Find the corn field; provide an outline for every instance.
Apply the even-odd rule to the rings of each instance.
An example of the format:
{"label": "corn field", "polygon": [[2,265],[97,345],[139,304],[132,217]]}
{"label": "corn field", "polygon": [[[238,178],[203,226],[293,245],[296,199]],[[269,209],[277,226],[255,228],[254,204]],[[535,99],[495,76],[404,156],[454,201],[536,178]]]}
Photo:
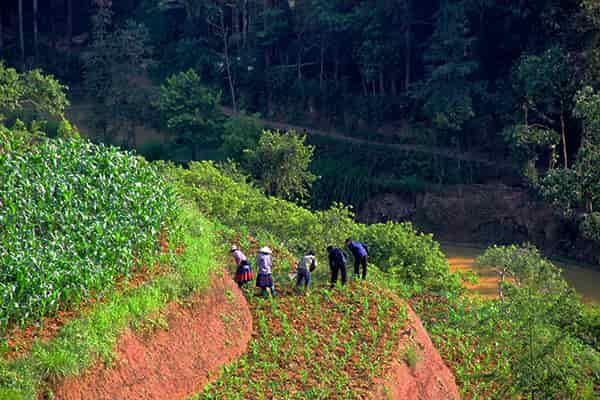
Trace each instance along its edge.
{"label": "corn field", "polygon": [[161,231],[167,231],[173,226],[176,210],[176,196],[148,162],[143,159],[107,146],[93,144],[83,140],[67,141],[45,140],[28,148],[27,151],[0,153],[0,329],[15,324],[21,324],[47,316],[89,297],[100,295],[114,284],[117,278],[127,276],[138,263],[155,255],[158,248],[157,237]]}

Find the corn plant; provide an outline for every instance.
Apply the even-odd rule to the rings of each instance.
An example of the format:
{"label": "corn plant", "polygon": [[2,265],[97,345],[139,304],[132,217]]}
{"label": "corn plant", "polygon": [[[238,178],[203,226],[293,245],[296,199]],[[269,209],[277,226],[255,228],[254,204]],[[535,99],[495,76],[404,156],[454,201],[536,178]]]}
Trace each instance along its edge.
{"label": "corn plant", "polygon": [[129,276],[135,266],[149,260],[157,254],[159,248],[157,238],[172,228],[176,212],[176,196],[151,165],[142,159],[108,146],[98,145],[82,140],[65,141],[57,140],[45,140],[25,151],[3,154],[0,158],[0,329],[14,323],[22,324],[49,315],[92,296],[98,296],[113,286],[119,278]]}

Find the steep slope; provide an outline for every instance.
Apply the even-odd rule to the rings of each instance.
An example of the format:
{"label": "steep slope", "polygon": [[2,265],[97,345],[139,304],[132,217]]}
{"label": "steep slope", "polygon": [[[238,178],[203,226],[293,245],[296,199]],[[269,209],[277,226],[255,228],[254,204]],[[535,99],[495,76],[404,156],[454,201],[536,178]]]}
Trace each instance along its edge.
{"label": "steep slope", "polygon": [[120,338],[116,349],[117,357],[113,365],[106,366],[99,363],[82,377],[68,379],[56,388],[55,398],[64,400],[139,399],[182,399],[200,390],[211,379],[217,376],[221,366],[233,360],[245,351],[252,329],[252,319],[244,296],[226,273],[219,278],[215,278],[207,291],[190,299],[189,304],[170,303],[166,320],[169,328],[150,330],[145,334],[127,332]]}
{"label": "steep slope", "polygon": [[403,355],[402,359],[393,362],[377,389],[375,400],[418,400],[422,399],[435,400],[452,400],[461,399],[453,374],[445,364],[432,342],[420,319],[409,306],[408,313],[410,329],[400,339],[400,351]]}

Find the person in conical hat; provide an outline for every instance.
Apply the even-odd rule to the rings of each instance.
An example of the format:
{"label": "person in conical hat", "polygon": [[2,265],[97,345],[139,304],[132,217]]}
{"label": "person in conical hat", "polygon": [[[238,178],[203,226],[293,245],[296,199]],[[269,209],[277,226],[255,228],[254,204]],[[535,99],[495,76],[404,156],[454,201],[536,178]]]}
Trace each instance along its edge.
{"label": "person in conical hat", "polygon": [[258,274],[257,279],[256,286],[262,289],[262,293],[265,297],[270,294],[273,298],[276,294],[275,287],[273,282],[272,273],[272,252],[270,248],[266,246],[259,249],[259,253],[257,256],[256,263],[258,270]]}
{"label": "person in conical hat", "polygon": [[243,252],[235,245],[232,245],[230,251],[234,260],[237,270],[236,268],[235,280],[239,287],[241,288],[247,283],[254,279],[253,272],[251,266]]}

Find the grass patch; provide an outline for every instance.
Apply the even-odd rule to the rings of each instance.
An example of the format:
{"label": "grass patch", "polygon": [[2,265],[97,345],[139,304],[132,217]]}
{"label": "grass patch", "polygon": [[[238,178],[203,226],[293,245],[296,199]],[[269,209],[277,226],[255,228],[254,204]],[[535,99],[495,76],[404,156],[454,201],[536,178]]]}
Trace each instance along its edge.
{"label": "grass patch", "polygon": [[215,227],[190,208],[185,207],[180,218],[179,225],[185,227],[182,233],[185,250],[178,256],[171,254],[173,258],[173,271],[157,278],[137,288],[120,293],[114,293],[108,300],[89,311],[84,318],[67,323],[61,330],[56,338],[46,343],[36,342],[28,355],[15,361],[0,361],[0,400],[16,400],[36,398],[39,394],[49,391],[52,385],[65,377],[79,375],[99,359],[109,364],[114,358],[113,350],[119,337],[127,327],[159,326],[163,324],[160,317],[169,302],[183,299],[192,293],[208,286],[211,274],[216,265],[213,251],[215,234]]}
{"label": "grass patch", "polygon": [[276,300],[257,298],[250,299],[255,328],[248,352],[239,360],[224,368],[224,373],[219,380],[207,386],[204,392],[192,399],[262,399],[271,398],[300,399],[315,398],[355,399],[362,398],[373,389],[375,378],[380,376],[388,363],[397,357],[399,332],[406,322],[406,309],[389,291],[379,291],[375,285],[367,284],[332,290],[321,288],[314,291],[310,297],[293,295],[292,289],[284,289]]}

